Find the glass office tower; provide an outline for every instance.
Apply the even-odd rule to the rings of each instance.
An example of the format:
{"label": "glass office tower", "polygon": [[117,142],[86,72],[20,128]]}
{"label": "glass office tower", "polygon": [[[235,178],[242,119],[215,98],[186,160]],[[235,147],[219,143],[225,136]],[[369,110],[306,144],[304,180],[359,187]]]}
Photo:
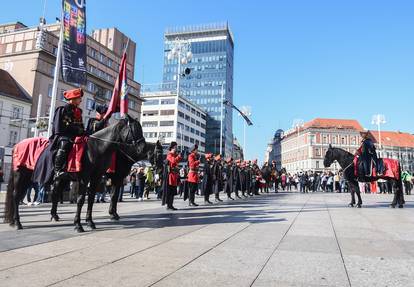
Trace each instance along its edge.
{"label": "glass office tower", "polygon": [[[221,115],[223,115],[223,134],[222,138],[223,144],[223,155],[227,156],[231,156],[233,143],[232,122],[232,108],[223,105],[223,114],[221,108],[222,97],[226,100],[233,102],[233,65],[234,45],[233,36],[227,23],[223,24],[218,24],[171,28],[167,29],[164,36],[165,40],[163,77],[163,85],[165,89],[176,89],[177,81],[177,77],[178,59],[169,59],[168,54],[172,48],[172,43],[178,39],[188,41],[191,47],[191,51],[193,55],[192,59],[185,64],[181,64],[179,93],[198,105],[207,112],[206,145],[205,151],[218,154],[220,150],[220,139]],[[184,72],[187,67],[191,72],[186,76]]]}

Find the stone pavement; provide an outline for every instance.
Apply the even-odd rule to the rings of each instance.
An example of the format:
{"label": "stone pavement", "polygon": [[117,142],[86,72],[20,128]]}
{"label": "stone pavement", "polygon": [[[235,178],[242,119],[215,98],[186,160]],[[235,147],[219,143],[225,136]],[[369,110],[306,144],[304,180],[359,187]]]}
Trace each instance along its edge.
{"label": "stone pavement", "polygon": [[406,197],[407,203],[406,209],[388,209],[387,204],[392,200],[390,195],[363,195],[364,209],[348,208],[349,194],[325,194],[274,193],[217,205],[188,208],[180,199],[176,205],[181,209],[175,212],[166,212],[155,199],[141,203],[129,199],[119,205],[121,222],[110,222],[107,213],[108,204],[96,204],[94,214],[98,229],[79,235],[72,230],[74,205],[61,205],[59,209],[62,222],[49,223],[49,206],[22,207],[22,221],[26,229],[16,232],[6,224],[0,224],[0,286],[228,286],[414,286],[414,204],[412,196]]}

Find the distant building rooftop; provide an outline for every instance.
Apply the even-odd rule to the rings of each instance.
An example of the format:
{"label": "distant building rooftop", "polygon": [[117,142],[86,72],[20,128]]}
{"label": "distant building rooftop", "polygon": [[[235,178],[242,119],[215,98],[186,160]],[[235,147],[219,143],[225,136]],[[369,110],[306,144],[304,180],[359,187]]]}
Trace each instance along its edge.
{"label": "distant building rooftop", "polygon": [[18,83],[7,71],[0,69],[0,95],[29,103],[32,103],[32,99],[31,97]]}
{"label": "distant building rooftop", "polygon": [[[407,133],[396,131],[381,131],[381,143],[383,146],[400,147],[404,148],[406,147],[410,148],[414,148],[414,135]],[[377,143],[379,143],[379,135],[378,131],[372,130],[368,131],[370,137]]]}

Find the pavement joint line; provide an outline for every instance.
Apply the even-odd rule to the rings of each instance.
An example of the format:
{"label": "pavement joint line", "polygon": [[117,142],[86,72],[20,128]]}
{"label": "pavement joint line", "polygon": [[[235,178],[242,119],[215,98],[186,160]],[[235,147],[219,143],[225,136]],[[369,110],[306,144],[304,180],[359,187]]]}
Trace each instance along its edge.
{"label": "pavement joint line", "polygon": [[287,229],[280,240],[276,245],[269,256],[264,263],[262,267],[250,285],[250,287],[252,287],[268,263],[279,247],[282,242],[285,238],[287,234],[296,221],[296,220],[303,210],[309,201],[311,197],[312,193],[310,193],[308,198],[303,205],[296,215],[292,222]]}
{"label": "pavement joint line", "polygon": [[175,270],[166,275],[154,282],[149,285],[148,286],[148,287],[153,286],[158,283],[172,275],[180,270],[184,268],[196,260],[200,258],[209,252],[216,248],[223,243],[240,233],[245,230],[249,227],[255,223],[248,223],[248,225],[239,230],[223,240],[215,245],[209,248],[205,251],[200,254]]}
{"label": "pavement joint line", "polygon": [[343,265],[344,269],[348,282],[349,286],[352,286],[348,271],[346,266],[342,251],[341,247],[339,243],[336,231],[333,223],[331,214],[327,203],[325,197],[324,200],[325,206],[329,216],[332,229],[334,233],[335,238],[339,251]]}
{"label": "pavement joint line", "polygon": [[159,246],[173,240],[200,230],[209,226],[210,225],[205,225],[201,227],[191,231],[187,232],[184,233],[169,239],[153,245],[133,253],[127,255],[112,261],[103,264],[74,275],[72,275],[69,277],[52,283],[45,286],[53,286],[60,283],[85,274],[88,272],[96,270],[101,268],[115,263],[135,255],[146,251]]}
{"label": "pavement joint line", "polygon": [[[6,271],[15,268],[23,266],[48,260],[62,256],[79,251],[81,251],[87,249],[92,246],[84,246],[86,247],[76,249],[66,252],[52,256],[50,256],[36,260],[12,266],[2,269],[0,269],[0,272]],[[35,246],[52,242],[56,242],[73,238],[75,237],[69,237],[67,238],[59,239],[41,243],[35,244],[29,246],[8,250],[6,251],[10,251],[17,252],[14,250]],[[158,227],[153,229],[137,232],[125,237],[126,238],[137,235],[146,233],[152,231],[153,231],[160,227]],[[95,233],[88,233],[90,234],[85,234],[79,235],[79,237],[83,236],[92,235]],[[115,238],[110,240],[104,243],[108,243],[119,239]]]}

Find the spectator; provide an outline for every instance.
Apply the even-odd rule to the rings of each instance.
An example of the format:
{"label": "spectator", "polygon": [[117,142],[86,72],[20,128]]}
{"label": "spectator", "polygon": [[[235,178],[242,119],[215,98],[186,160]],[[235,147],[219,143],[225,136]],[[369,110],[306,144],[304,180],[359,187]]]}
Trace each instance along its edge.
{"label": "spectator", "polygon": [[139,201],[143,201],[143,196],[145,185],[145,179],[144,168],[140,166],[136,175],[136,187],[135,196],[138,200]]}

